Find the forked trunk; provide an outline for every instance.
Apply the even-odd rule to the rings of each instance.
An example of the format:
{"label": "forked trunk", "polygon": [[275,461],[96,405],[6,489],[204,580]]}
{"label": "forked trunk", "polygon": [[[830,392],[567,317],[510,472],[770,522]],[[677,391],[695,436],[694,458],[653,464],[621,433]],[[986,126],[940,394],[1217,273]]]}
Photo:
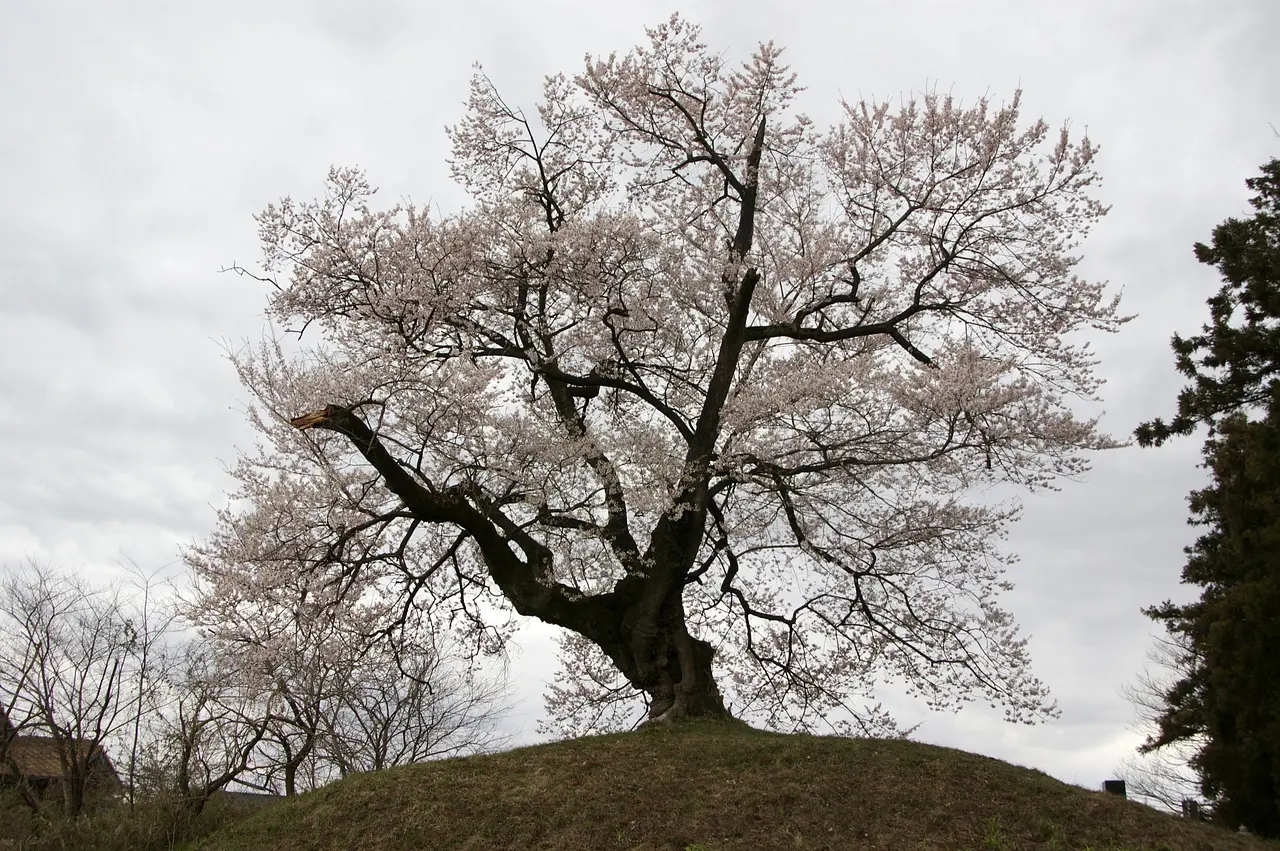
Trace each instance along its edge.
{"label": "forked trunk", "polygon": [[705,717],[730,718],[711,671],[715,649],[707,642],[690,635],[686,626],[681,593],[678,591],[663,602],[657,618],[624,618],[624,627],[630,647],[633,664],[623,669],[629,681],[649,695],[651,703],[647,723],[669,723],[686,718]]}
{"label": "forked trunk", "polygon": [[648,723],[669,723],[686,718],[701,717],[731,717],[725,707],[710,666],[715,651],[709,643],[685,634],[684,639],[687,644],[685,650],[674,650],[668,657],[664,679],[655,687],[648,690],[651,701]]}

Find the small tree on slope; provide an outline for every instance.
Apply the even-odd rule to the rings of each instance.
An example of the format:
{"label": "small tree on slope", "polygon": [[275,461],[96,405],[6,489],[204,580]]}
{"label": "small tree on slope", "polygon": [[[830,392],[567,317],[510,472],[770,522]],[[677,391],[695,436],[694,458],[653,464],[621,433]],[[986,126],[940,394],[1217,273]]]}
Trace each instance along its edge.
{"label": "small tree on slope", "polygon": [[321,331],[321,344],[295,358],[277,342],[233,355],[267,444],[238,466],[244,510],[228,510],[210,541],[189,551],[189,561],[210,583],[277,583],[299,568],[328,578],[334,606],[367,596],[434,608],[490,651],[502,646],[514,622],[494,623],[478,604],[493,601],[566,630],[590,653],[570,653],[568,676],[584,683],[606,665],[626,686],[593,685],[600,700],[644,694],[650,719],[727,715],[722,686],[772,725],[803,726],[841,705],[869,732],[893,732],[892,719],[849,703],[851,694],[869,695],[879,672],[899,676],[940,709],[982,698],[1027,724],[1056,713],[1009,615],[996,604],[1005,556],[996,547],[1017,507],[966,505],[965,489],[998,480],[1038,488],[1087,468],[1082,452],[1119,446],[1066,408],[1066,397],[1092,398],[1099,384],[1087,348],[1062,341],[1082,326],[1113,332],[1124,320],[1102,286],[1075,278],[1071,250],[1106,209],[1089,196],[1095,147],[1062,134],[1046,147],[1046,124],[1018,129],[1018,105],[962,107],[933,93],[901,105],[845,102],[841,123],[822,134],[791,107],[798,88],[771,42],[734,70],[698,41],[698,29],[674,17],[623,58],[591,59],[577,78],[547,77],[536,120],[507,105],[484,75],[474,77],[467,115],[451,131],[453,172],[476,199],[472,209],[440,219],[412,206],[373,211],[368,183],[357,171],[333,170],[323,201],[272,205],[259,217],[275,318]]}

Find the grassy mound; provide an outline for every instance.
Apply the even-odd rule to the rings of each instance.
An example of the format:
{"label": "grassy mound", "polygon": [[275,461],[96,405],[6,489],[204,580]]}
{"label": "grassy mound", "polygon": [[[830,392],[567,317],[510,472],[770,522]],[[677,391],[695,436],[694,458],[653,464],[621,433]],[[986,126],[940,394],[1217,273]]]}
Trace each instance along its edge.
{"label": "grassy mound", "polygon": [[1065,784],[1042,773],[962,751],[904,741],[860,740],[768,733],[737,724],[705,721],[528,747],[497,754],[450,759],[348,778],[323,789],[265,809],[198,842],[199,851],[265,849],[288,851],[445,851],[504,849],[563,851],[768,851],[772,849],[1073,849],[1144,851],[1278,851],[1280,845],[1163,814],[1136,803]]}

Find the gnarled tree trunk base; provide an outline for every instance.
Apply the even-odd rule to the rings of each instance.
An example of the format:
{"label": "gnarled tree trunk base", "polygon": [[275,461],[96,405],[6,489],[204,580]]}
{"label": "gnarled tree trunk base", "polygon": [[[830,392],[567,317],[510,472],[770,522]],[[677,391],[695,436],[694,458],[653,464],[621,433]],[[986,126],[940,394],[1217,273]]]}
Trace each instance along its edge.
{"label": "gnarled tree trunk base", "polygon": [[706,718],[731,718],[716,684],[712,668],[714,650],[708,642],[691,637],[681,624],[676,634],[667,637],[668,652],[660,683],[648,689],[651,699],[649,717],[646,724],[669,724],[687,719]]}

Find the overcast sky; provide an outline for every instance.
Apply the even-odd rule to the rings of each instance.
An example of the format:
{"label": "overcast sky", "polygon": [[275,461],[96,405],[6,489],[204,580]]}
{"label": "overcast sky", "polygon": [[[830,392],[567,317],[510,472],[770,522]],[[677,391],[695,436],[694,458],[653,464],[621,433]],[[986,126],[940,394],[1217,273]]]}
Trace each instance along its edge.
{"label": "overcast sky", "polygon": [[[532,108],[544,73],[579,71],[584,53],[625,52],[674,10],[704,26],[704,40],[737,62],[761,40],[775,40],[807,89],[802,106],[821,127],[835,120],[838,98],[890,97],[935,85],[970,103],[985,93],[1002,102],[1023,87],[1023,121],[1070,122],[1100,145],[1101,200],[1114,206],[1084,245],[1080,274],[1124,288],[1123,312],[1139,315],[1116,336],[1098,335],[1105,431],[1123,438],[1142,420],[1171,414],[1183,379],[1174,371],[1168,338],[1197,331],[1220,281],[1191,251],[1224,217],[1249,215],[1244,180],[1280,150],[1280,56],[1271,40],[1280,29],[1280,3],[1264,0],[1210,3],[1161,0],[765,2],[603,3],[563,0],[451,3],[224,0],[220,2],[0,2],[0,393],[0,565],[37,558],[107,580],[125,558],[152,569],[177,562],[179,546],[208,535],[231,481],[223,469],[253,438],[241,412],[247,397],[221,353],[221,340],[258,339],[265,326],[263,285],[217,270],[235,263],[256,267],[260,257],[252,215],[283,195],[316,197],[330,165],[363,166],[387,205],[402,197],[456,211],[466,198],[448,177],[445,127],[460,118],[473,62],[481,62],[509,102]],[[1028,499],[1008,544],[1022,559],[1006,577],[1018,587],[1003,599],[1030,638],[1035,671],[1060,701],[1062,719],[1035,727],[1011,726],[981,704],[944,716],[891,693],[885,699],[904,725],[924,722],[915,738],[994,756],[1095,789],[1140,740],[1120,688],[1140,673],[1155,627],[1138,609],[1195,593],[1178,585],[1184,547],[1195,538],[1184,496],[1202,483],[1199,434],[1156,449],[1126,448],[1096,455],[1085,479]],[[544,684],[555,672],[550,629],[534,624],[521,633],[511,672],[521,704],[507,722],[521,743],[535,741]]]}

